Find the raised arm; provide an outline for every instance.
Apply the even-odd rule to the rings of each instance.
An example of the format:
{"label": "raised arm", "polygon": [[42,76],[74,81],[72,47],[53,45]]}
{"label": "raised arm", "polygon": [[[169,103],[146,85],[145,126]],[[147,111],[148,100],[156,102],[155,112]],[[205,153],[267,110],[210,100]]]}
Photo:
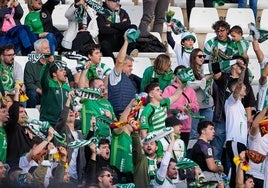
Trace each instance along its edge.
{"label": "raised arm", "polygon": [[240,77],[239,76],[238,81],[234,90],[233,95],[234,99],[237,100],[239,99],[240,93],[244,84],[243,81],[244,81],[245,71],[246,69],[244,65],[243,67],[241,66],[242,71]]}

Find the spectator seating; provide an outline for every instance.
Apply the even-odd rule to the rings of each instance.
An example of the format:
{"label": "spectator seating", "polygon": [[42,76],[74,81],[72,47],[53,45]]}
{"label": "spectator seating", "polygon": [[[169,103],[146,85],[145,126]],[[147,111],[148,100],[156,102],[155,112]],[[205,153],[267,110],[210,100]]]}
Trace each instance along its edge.
{"label": "spectator seating", "polygon": [[260,28],[263,29],[268,30],[268,7],[267,9],[263,9],[260,21]]}
{"label": "spectator seating", "polygon": [[133,69],[132,73],[142,78],[143,77],[143,73],[146,68],[152,65],[152,63],[150,59],[151,58],[145,57],[135,57],[134,60],[133,65]]}
{"label": "spectator seating", "polygon": [[206,33],[213,32],[212,25],[213,24],[220,19],[216,8],[195,7],[192,10],[189,22],[189,30],[196,33]]}
{"label": "spectator seating", "polygon": [[37,108],[25,108],[25,110],[27,114],[30,119],[34,119],[39,120],[40,114],[39,109]]}
{"label": "spectator seating", "polygon": [[229,8],[227,11],[226,17],[226,21],[231,25],[231,27],[235,25],[239,25],[242,29],[244,34],[245,33],[247,34],[249,33],[248,24],[252,22],[253,23],[255,23],[255,20],[254,15],[252,9],[248,8]]}
{"label": "spectator seating", "polygon": [[68,21],[66,17],[65,18],[65,13],[68,9],[71,6],[68,4],[63,4],[55,6],[55,8],[52,14],[53,20],[53,25],[58,29],[61,31],[66,31],[68,28]]}
{"label": "spectator seating", "polygon": [[109,57],[102,57],[101,60],[101,62],[105,63],[107,65],[112,69],[114,68],[114,62],[113,58]]}

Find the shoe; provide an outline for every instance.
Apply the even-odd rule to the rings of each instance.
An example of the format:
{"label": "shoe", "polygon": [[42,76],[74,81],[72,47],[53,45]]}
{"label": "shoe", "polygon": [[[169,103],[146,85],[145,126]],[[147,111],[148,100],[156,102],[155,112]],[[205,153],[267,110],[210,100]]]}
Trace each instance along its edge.
{"label": "shoe", "polygon": [[268,33],[264,33],[266,34],[262,34],[258,40],[259,43],[261,43],[267,40],[268,38]]}
{"label": "shoe", "polygon": [[138,49],[133,49],[130,54],[131,57],[137,57],[139,52]]}
{"label": "shoe", "polygon": [[160,139],[168,135],[173,132],[174,132],[174,131],[173,127],[167,127],[165,128],[161,129],[163,130],[154,131],[148,134],[142,141],[142,143],[148,143],[159,140]]}

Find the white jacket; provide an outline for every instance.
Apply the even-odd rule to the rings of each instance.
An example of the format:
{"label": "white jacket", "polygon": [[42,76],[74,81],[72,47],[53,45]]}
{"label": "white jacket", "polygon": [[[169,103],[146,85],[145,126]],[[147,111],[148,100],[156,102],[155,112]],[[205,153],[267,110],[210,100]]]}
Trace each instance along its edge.
{"label": "white jacket", "polygon": [[[78,32],[78,24],[75,20],[75,13],[76,7],[75,9],[74,4],[72,4],[68,9],[65,14],[65,16],[68,20],[68,27],[67,31],[64,32],[64,37],[62,41],[62,46],[67,49],[71,49],[72,45],[72,42],[76,36]],[[88,5],[86,8],[88,14],[91,18],[91,20],[88,25],[87,30],[91,35],[93,39],[96,43],[99,31],[97,23],[97,18],[96,11],[91,8]]]}

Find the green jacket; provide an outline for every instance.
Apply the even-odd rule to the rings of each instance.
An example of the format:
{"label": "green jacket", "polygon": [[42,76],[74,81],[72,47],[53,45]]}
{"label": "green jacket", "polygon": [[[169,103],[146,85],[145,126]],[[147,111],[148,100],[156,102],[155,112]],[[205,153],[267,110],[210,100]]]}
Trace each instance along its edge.
{"label": "green jacket", "polygon": [[163,90],[169,85],[171,85],[171,82],[173,78],[173,74],[172,70],[169,71],[162,75],[158,75],[154,70],[153,66],[149,66],[151,67],[146,68],[143,74],[142,80],[141,83],[141,91],[144,91],[145,88],[149,83],[154,82],[158,82],[161,89],[162,90]]}
{"label": "green jacket", "polygon": [[64,82],[61,86],[58,81],[56,81],[49,76],[49,64],[46,64],[46,65],[42,67],[40,74],[42,91],[41,103],[40,110],[40,120],[43,121],[49,121],[49,123],[54,127],[59,117],[61,111],[64,107],[67,99],[70,88],[69,84],[65,83]]}
{"label": "green jacket", "polygon": [[35,63],[29,62],[27,62],[24,71],[24,83],[27,91],[28,90],[36,90],[37,88],[41,88],[40,77],[40,71],[42,70],[43,64],[39,61]]}

